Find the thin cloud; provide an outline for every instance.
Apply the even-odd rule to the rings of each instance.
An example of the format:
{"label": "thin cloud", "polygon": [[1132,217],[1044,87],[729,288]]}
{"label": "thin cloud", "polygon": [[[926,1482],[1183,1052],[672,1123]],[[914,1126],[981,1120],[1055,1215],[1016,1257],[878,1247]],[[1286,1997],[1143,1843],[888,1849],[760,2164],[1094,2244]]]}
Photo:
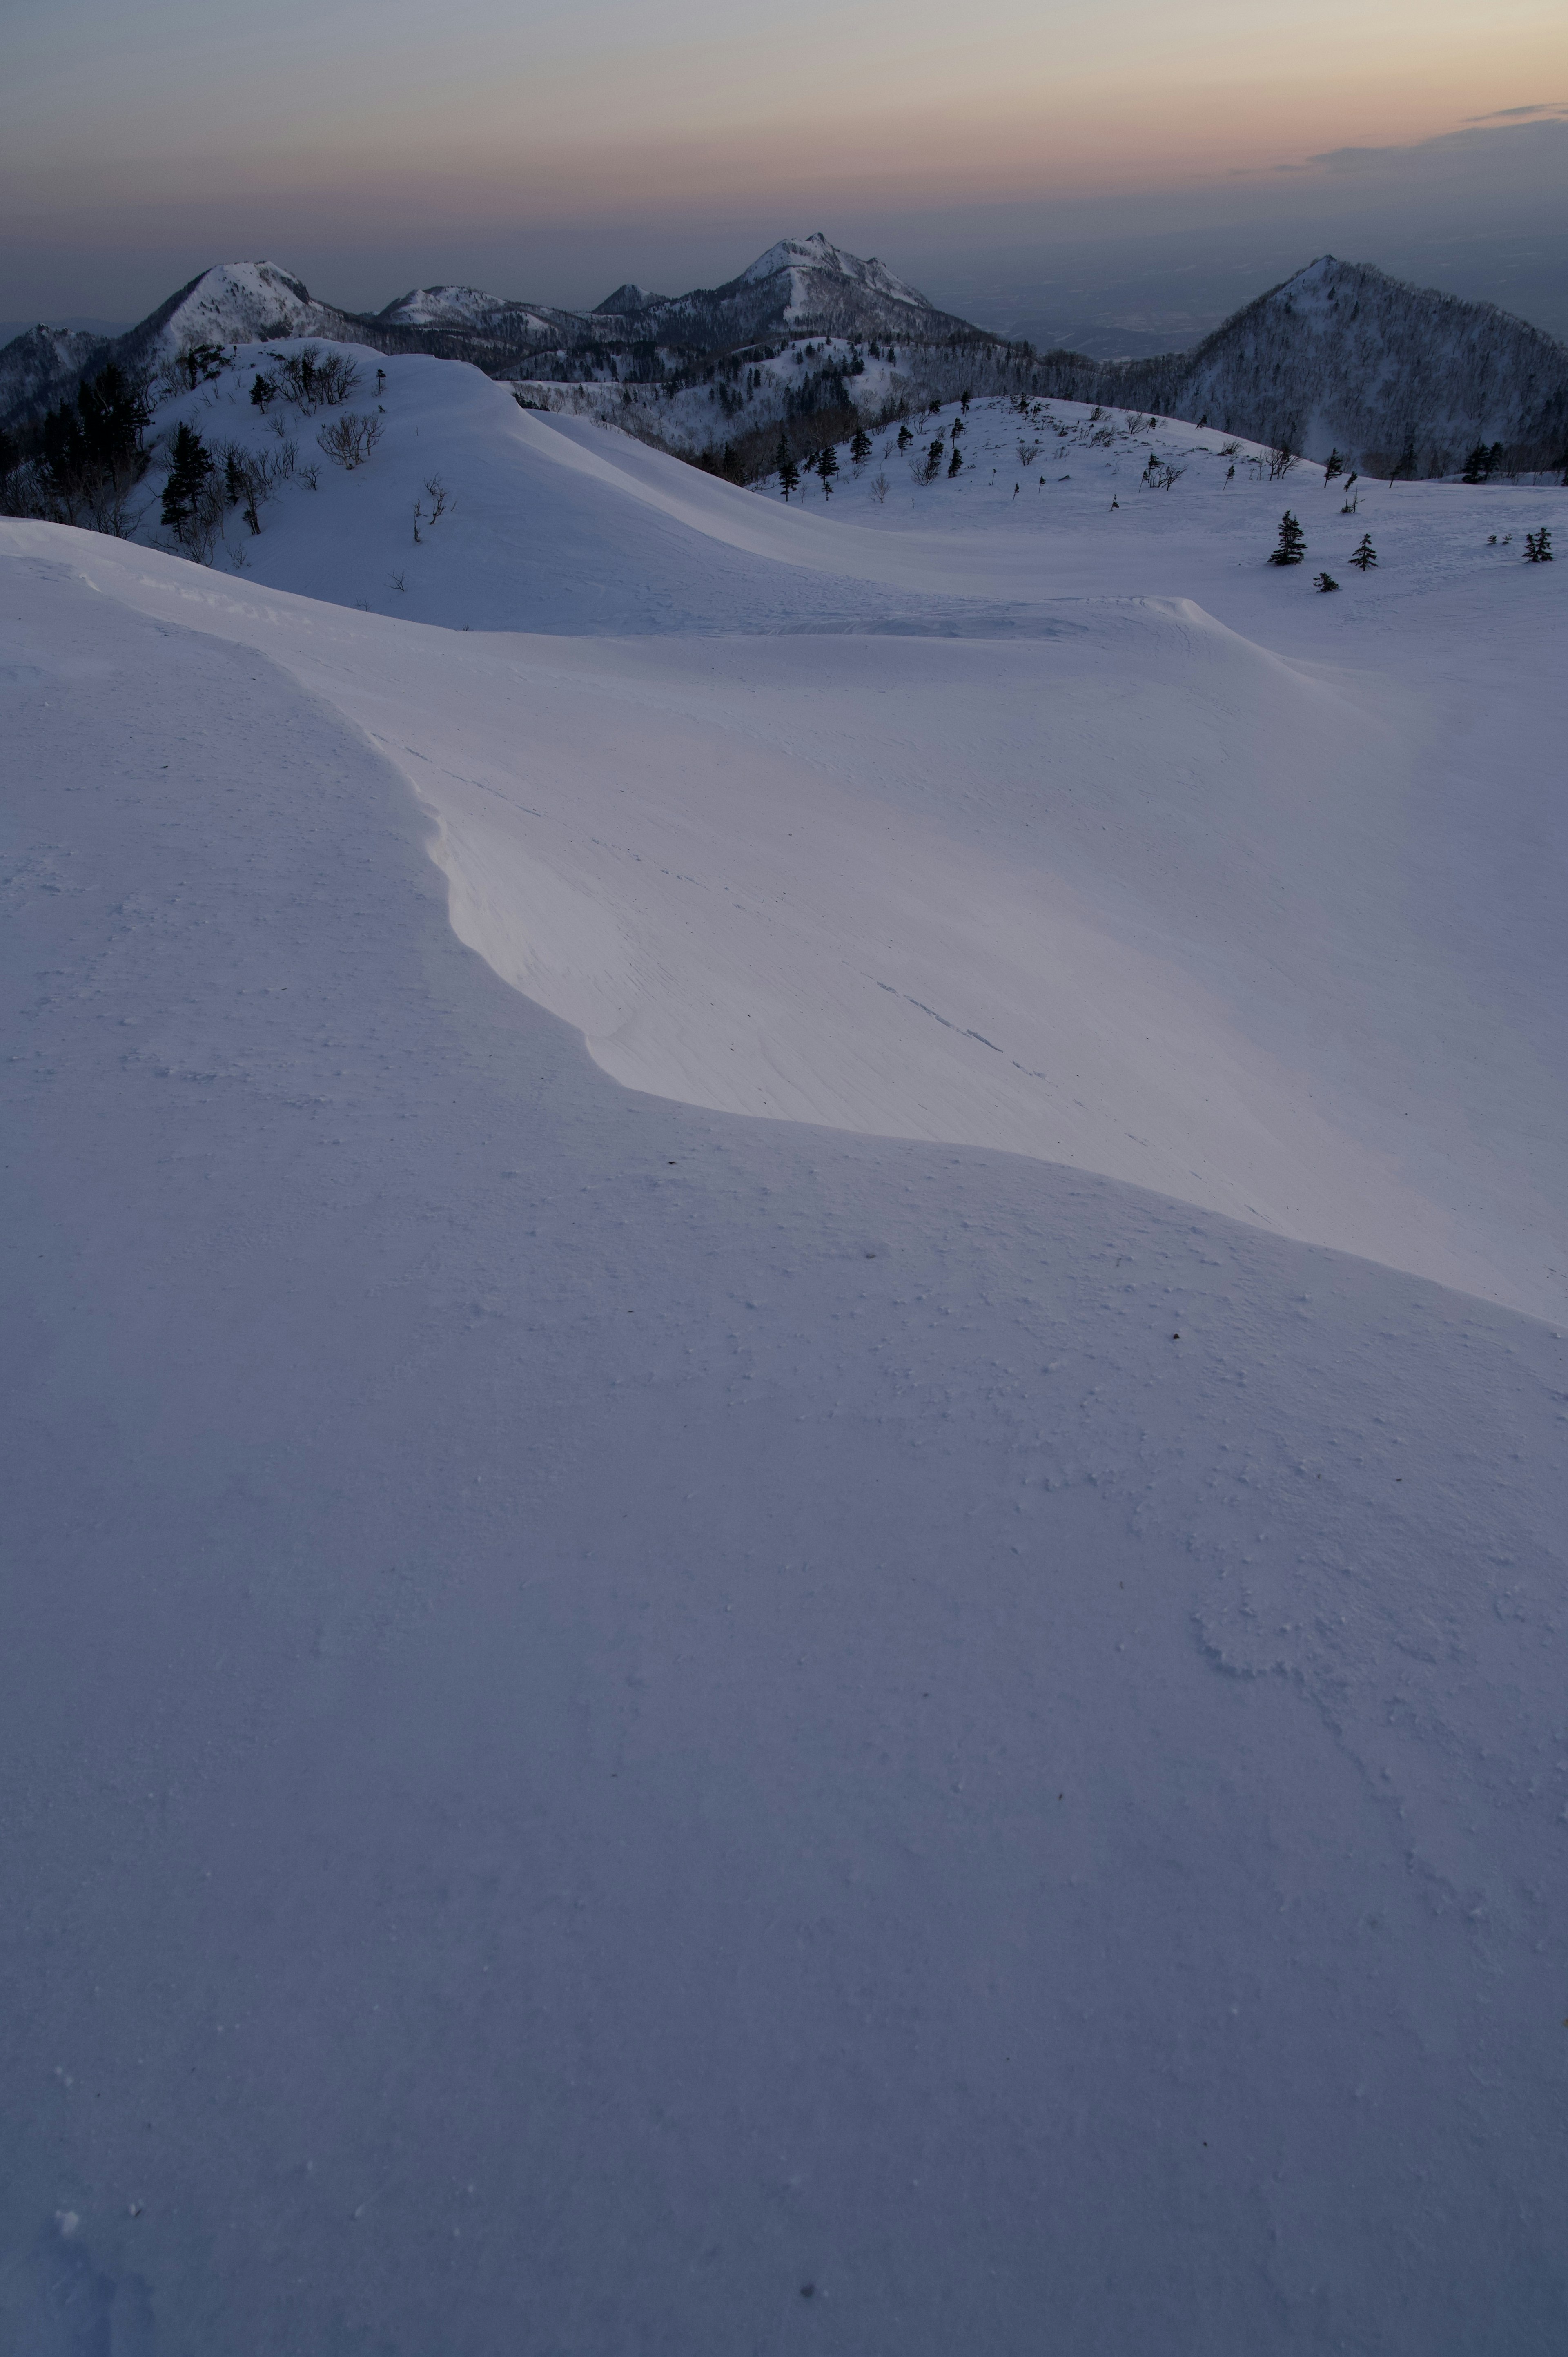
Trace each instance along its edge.
{"label": "thin cloud", "polygon": [[1438,156],[1450,149],[1478,151],[1479,144],[1493,138],[1503,139],[1513,130],[1552,127],[1568,118],[1568,107],[1558,106],[1506,110],[1508,120],[1477,117],[1476,124],[1412,143],[1380,146],[1347,146],[1309,156],[1308,164],[1331,167],[1353,167]]}
{"label": "thin cloud", "polygon": [[1468,124],[1481,124],[1535,117],[1560,117],[1568,113],[1568,107],[1557,102],[1552,102],[1508,108],[1465,119]]}

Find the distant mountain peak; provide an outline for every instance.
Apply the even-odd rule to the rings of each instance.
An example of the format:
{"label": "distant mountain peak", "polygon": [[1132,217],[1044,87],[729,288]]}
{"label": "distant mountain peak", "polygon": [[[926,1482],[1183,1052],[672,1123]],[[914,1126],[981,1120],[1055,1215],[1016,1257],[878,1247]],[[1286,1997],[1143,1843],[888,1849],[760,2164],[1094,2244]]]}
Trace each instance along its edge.
{"label": "distant mountain peak", "polygon": [[595,307],[594,316],[625,316],[637,313],[660,306],[673,299],[641,287],[631,282],[625,282]]}
{"label": "distant mountain peak", "polygon": [[418,326],[473,325],[510,307],[505,301],[472,285],[453,284],[417,287],[397,298],[374,316],[380,319],[397,324]]}
{"label": "distant mountain peak", "polygon": [[883,298],[928,312],[933,307],[927,297],[889,271],[875,257],[861,258],[835,246],[821,230],[803,240],[780,239],[748,266],[736,284],[760,285],[787,270],[828,274],[868,289]]}

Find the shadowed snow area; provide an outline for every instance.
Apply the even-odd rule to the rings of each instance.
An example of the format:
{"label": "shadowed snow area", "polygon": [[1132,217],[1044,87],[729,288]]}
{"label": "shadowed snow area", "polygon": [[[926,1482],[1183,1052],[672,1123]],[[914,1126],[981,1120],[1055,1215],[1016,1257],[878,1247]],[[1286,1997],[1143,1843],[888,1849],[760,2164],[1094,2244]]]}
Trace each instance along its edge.
{"label": "shadowed snow area", "polygon": [[[0,2345],[42,2357],[275,2357],[275,2352],[873,2357],[1546,2353],[1566,2334],[1563,1531],[1568,1522],[1562,843],[1555,573],[1470,556],[1548,494],[1419,485],[1363,504],[1383,559],[1339,599],[1264,573],[1279,487],[1235,485],[1012,497],[1008,418],[973,412],[963,490],[787,510],[589,426],[541,422],[467,369],[389,362],[386,442],[363,469],[290,490],[233,571],[45,525],[0,522],[5,1409]],[[456,501],[412,545],[405,511],[435,462]]]}

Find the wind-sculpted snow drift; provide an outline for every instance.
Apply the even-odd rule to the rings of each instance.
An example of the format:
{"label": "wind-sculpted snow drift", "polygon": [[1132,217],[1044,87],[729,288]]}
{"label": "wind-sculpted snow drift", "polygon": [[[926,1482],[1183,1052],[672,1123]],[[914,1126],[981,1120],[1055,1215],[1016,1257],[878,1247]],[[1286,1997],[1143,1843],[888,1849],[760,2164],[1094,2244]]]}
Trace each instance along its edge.
{"label": "wind-sculpted snow drift", "polygon": [[[0,2338],[32,2352],[516,2351],[999,2352],[1548,2352],[1563,2335],[1563,1933],[1549,1900],[1563,1819],[1563,1051],[1552,571],[1487,568],[1525,492],[1485,489],[1459,524],[1422,489],[1368,508],[1385,561],[1338,601],[1269,574],[1254,544],[1279,496],[1161,444],[1193,479],[1142,500],[1130,446],[1072,445],[1069,483],[1012,498],[1014,422],[974,409],[950,500],[784,509],[596,431],[530,418],[469,371],[394,360],[373,461],[277,500],[240,574],[43,524],[0,524],[0,688],[9,754],[5,891],[8,1643],[0,1655],[10,1911],[1,2068]],[[414,545],[407,511],[437,466],[450,500]]]}

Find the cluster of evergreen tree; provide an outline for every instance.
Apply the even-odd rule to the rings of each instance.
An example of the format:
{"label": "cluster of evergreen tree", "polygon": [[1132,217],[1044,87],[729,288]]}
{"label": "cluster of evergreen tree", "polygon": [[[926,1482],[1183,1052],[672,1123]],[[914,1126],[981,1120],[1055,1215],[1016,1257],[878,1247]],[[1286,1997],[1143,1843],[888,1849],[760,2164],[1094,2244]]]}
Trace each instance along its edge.
{"label": "cluster of evergreen tree", "polygon": [[1464,483],[1475,485],[1487,482],[1501,464],[1504,457],[1504,447],[1499,440],[1488,446],[1478,441],[1467,456],[1461,479]]}
{"label": "cluster of evergreen tree", "polygon": [[118,529],[124,498],[145,472],[149,461],[142,438],[153,413],[145,387],[112,362],[78,390],[74,403],[63,403],[44,418],[38,438],[38,460],[45,484],[69,522],[90,517],[99,529]]}
{"label": "cluster of evergreen tree", "polygon": [[1534,564],[1553,561],[1550,528],[1542,527],[1537,533],[1526,534],[1526,561]]}

